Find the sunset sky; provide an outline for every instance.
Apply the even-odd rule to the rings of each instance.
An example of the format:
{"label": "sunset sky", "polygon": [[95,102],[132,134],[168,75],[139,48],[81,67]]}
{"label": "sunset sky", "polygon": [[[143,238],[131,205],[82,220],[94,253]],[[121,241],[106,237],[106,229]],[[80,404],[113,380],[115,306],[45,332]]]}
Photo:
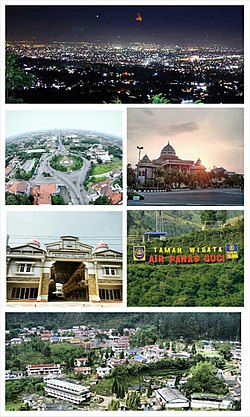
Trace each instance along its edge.
{"label": "sunset sky", "polygon": [[227,108],[222,108],[210,109],[204,108],[192,109],[179,109],[161,108],[147,109],[128,109],[128,157],[127,161],[134,166],[138,160],[138,153],[137,146],[144,146],[140,156],[147,154],[151,160],[158,158],[163,147],[169,142],[174,147],[177,156],[181,159],[185,159],[196,160],[200,158],[204,166],[209,170],[214,167],[223,167],[230,171],[235,171],[239,173],[243,173],[244,167],[244,151],[243,146],[244,142],[243,109]]}

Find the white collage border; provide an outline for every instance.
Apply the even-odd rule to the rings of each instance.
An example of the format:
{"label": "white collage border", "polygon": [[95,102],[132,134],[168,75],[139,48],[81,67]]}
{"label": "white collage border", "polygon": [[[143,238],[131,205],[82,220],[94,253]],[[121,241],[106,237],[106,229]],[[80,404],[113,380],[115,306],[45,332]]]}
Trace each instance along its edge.
{"label": "white collage border", "polygon": [[[4,387],[5,365],[5,312],[28,312],[23,308],[13,310],[6,306],[5,271],[6,235],[6,218],[8,212],[26,212],[33,207],[21,206],[17,207],[5,206],[5,195],[4,188],[5,178],[4,174],[5,158],[5,111],[10,110],[48,110],[52,109],[71,110],[104,109],[104,105],[25,105],[5,104],[5,94],[4,90],[5,76],[4,72],[5,52],[5,15],[4,10],[6,5],[114,5],[142,6],[147,5],[207,5],[244,6],[244,26],[245,84],[244,105],[203,105],[202,108],[244,108],[244,156],[245,198],[244,207],[236,208],[244,210],[245,225],[244,232],[245,255],[244,260],[244,275],[245,279],[244,296],[244,307],[174,307],[149,308],[135,307],[126,307],[126,269],[127,261],[126,216],[127,210],[156,210],[158,206],[150,207],[145,206],[141,208],[121,206],[117,207],[107,206],[102,206],[101,211],[121,211],[123,218],[123,237],[124,305],[118,312],[191,312],[240,312],[242,328],[242,407],[241,411],[219,411],[220,416],[250,417],[250,403],[249,399],[250,385],[250,362],[249,357],[250,347],[249,328],[250,324],[249,293],[250,262],[249,258],[250,246],[250,187],[249,183],[250,177],[250,125],[249,121],[250,99],[250,85],[249,81],[250,69],[249,59],[250,35],[249,27],[250,23],[250,0],[126,0],[14,0],[0,0],[1,7],[0,14],[0,33],[1,37],[0,52],[1,71],[0,76],[0,107],[1,111],[0,158],[0,251],[0,274],[1,278],[0,295],[0,417],[19,416],[40,416],[41,412],[5,412],[5,391]],[[151,108],[153,105],[106,105],[112,106],[112,110],[121,110],[123,114],[123,130],[124,136],[123,155],[123,168],[125,174],[127,163],[127,142],[126,113],[128,108]],[[164,210],[191,210],[222,209],[233,210],[237,207],[218,206],[211,206],[207,207],[201,206],[167,206]],[[57,206],[55,210],[51,207],[44,208],[39,206],[36,211],[64,211],[75,213],[75,211],[84,212],[90,209],[86,206]],[[83,414],[79,412],[45,412],[41,414],[50,417],[54,416],[77,417]],[[199,417],[207,416],[218,417],[218,411],[190,411],[189,414]],[[171,415],[171,411],[155,412],[151,411],[150,416],[160,416]],[[117,416],[121,412],[112,412],[107,411],[98,413],[104,413],[106,417]],[[39,312],[53,312],[48,304],[46,307],[39,308]],[[139,411],[133,412],[122,412],[134,416],[140,416],[145,414]],[[197,105],[182,105],[181,108],[197,109]],[[184,416],[187,412],[173,411],[175,416]],[[88,411],[87,415],[91,417],[98,417],[96,412]],[[92,206],[90,211],[100,211],[100,206]],[[173,105],[169,104],[167,108],[177,108],[181,105]],[[92,308],[90,313],[99,312],[98,308]],[[154,109],[158,107],[165,109],[165,105],[154,105]],[[126,177],[124,173],[124,190],[126,190]],[[105,309],[105,312],[114,312],[113,309]],[[79,310],[62,310],[78,312]],[[61,312],[58,308],[56,312]]]}

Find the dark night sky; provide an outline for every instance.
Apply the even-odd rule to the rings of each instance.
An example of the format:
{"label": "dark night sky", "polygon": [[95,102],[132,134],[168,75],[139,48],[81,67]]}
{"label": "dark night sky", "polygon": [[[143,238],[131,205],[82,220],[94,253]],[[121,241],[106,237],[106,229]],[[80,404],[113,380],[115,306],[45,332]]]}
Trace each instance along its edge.
{"label": "dark night sky", "polygon": [[[215,43],[230,46],[241,46],[243,39],[243,6],[237,6],[115,6],[6,6],[6,13],[7,40],[74,41],[89,41],[96,42],[100,41],[129,42],[141,41],[168,44],[192,44],[201,45]],[[136,22],[136,13],[141,13],[144,21]]]}

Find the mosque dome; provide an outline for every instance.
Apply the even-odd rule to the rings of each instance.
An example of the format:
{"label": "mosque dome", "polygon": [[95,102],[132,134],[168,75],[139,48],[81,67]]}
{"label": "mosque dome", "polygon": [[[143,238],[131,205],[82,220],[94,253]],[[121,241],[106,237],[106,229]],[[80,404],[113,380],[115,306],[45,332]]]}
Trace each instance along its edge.
{"label": "mosque dome", "polygon": [[141,162],[146,163],[150,161],[148,156],[149,155],[145,154],[142,159]]}
{"label": "mosque dome", "polygon": [[169,142],[168,143],[168,144],[163,148],[161,152],[161,156],[176,155],[175,149],[171,146]]}
{"label": "mosque dome", "polygon": [[95,248],[95,252],[101,251],[105,249],[109,249],[109,247],[108,243],[106,243],[101,241],[98,243],[97,244]]}
{"label": "mosque dome", "polygon": [[28,241],[28,244],[32,244],[30,245],[35,246],[39,248],[40,248],[40,242],[39,241],[35,239],[32,239]]}

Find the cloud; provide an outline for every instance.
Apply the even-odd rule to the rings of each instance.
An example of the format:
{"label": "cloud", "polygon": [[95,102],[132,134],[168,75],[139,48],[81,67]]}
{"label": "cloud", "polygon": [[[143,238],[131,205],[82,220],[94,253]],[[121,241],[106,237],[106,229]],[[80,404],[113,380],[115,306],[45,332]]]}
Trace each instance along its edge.
{"label": "cloud", "polygon": [[147,116],[154,116],[155,114],[155,112],[151,109],[144,109],[142,110],[144,114],[145,113]]}
{"label": "cloud", "polygon": [[189,132],[193,132],[199,130],[199,126],[194,122],[186,122],[188,123],[176,124],[172,124],[167,126],[161,127],[160,126],[157,130],[160,135],[163,135],[174,136],[177,134],[179,134]]}

